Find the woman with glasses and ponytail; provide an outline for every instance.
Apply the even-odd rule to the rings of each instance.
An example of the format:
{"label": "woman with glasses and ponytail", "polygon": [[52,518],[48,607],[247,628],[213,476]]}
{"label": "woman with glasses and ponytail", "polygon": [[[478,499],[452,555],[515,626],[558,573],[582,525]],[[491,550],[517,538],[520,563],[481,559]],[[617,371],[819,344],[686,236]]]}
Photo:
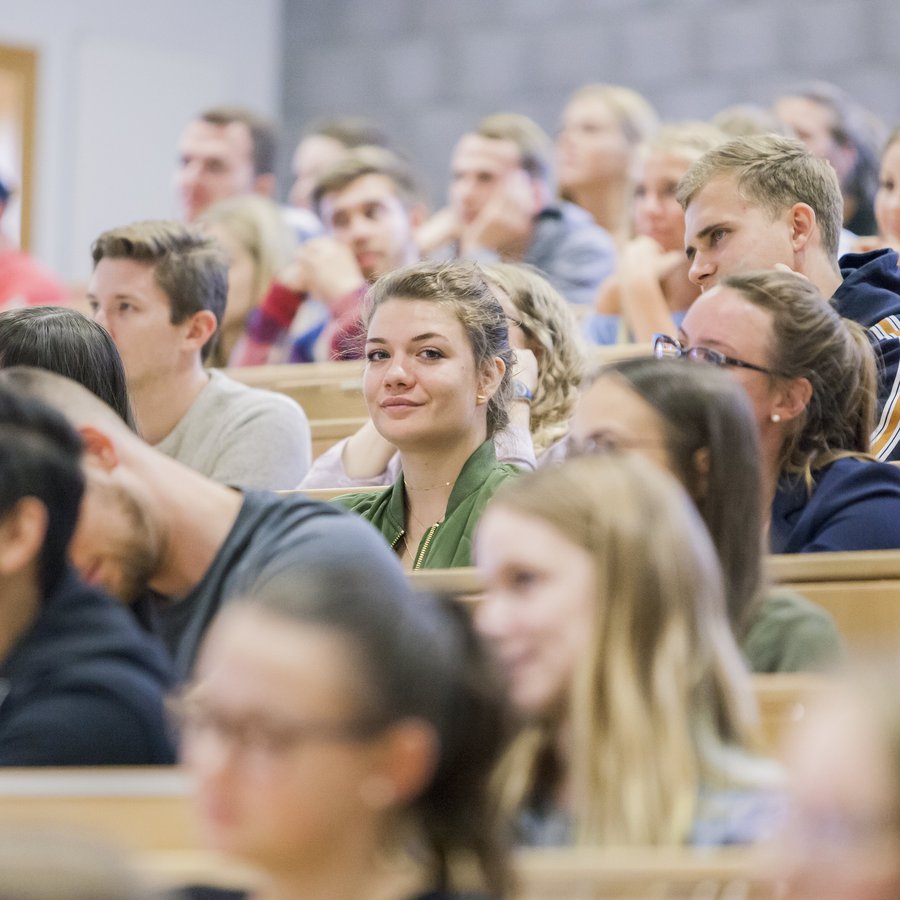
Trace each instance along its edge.
{"label": "woman with glasses and ponytail", "polygon": [[876,357],[863,328],[839,316],[809,281],[788,271],[769,271],[733,276],[700,297],[689,310],[676,337],[657,335],[653,349],[658,357],[681,357],[722,367],[742,386],[751,403],[759,437],[764,501],[772,505],[768,533],[772,553],[890,549],[900,548],[900,467],[875,461],[869,453],[870,442],[894,425],[886,421],[875,422]]}

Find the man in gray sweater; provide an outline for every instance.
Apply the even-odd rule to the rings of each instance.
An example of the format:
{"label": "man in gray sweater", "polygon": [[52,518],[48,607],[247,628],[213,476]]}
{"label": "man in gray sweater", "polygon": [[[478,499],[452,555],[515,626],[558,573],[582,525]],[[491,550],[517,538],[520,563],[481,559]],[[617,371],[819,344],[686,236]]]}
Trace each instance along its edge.
{"label": "man in gray sweater", "polygon": [[173,221],[146,221],[104,232],[92,247],[94,266],[88,297],[95,319],[110,333],[123,359],[135,417],[142,437],[164,453],[218,481],[242,487],[288,489],[295,487],[311,464],[310,426],[300,406],[285,396],[241,385],[218,371],[205,370],[203,363],[213,345],[226,306],[228,269],[226,259],[216,242],[190,227]]}

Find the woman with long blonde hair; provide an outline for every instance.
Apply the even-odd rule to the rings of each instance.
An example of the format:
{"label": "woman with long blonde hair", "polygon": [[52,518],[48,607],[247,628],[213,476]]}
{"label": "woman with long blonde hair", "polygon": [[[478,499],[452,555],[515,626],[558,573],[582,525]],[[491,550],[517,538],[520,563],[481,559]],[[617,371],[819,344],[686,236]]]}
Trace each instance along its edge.
{"label": "woman with long blonde hair", "polygon": [[493,644],[507,677],[512,703],[530,723],[510,753],[498,779],[503,804],[518,813],[519,839],[526,844],[663,845],[748,842],[764,833],[778,805],[776,770],[749,751],[754,714],[752,691],[727,619],[722,578],[714,547],[692,502],[673,477],[636,456],[614,454],[576,460],[523,477],[499,490],[483,516],[476,537],[476,560],[486,579],[486,596],[477,611],[476,626]]}

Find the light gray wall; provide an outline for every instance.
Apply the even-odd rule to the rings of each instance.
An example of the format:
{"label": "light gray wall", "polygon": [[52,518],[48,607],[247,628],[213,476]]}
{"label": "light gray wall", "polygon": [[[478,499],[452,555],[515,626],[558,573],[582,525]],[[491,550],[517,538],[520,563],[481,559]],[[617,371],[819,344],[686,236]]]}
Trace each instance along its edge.
{"label": "light gray wall", "polygon": [[864,100],[891,125],[900,122],[900,2],[896,0],[285,0],[284,118],[288,137],[296,138],[304,121],[328,113],[366,114],[385,123],[418,162],[436,200],[441,200],[452,143],[481,115],[500,110],[524,112],[552,131],[567,94],[591,80],[621,83],[642,91],[666,119],[707,117],[733,102],[766,102],[782,87],[810,77],[831,79]]}
{"label": "light gray wall", "polygon": [[66,278],[84,277],[90,270],[89,245],[101,230],[141,218],[165,217],[176,213],[172,182],[179,131],[198,110],[225,102],[242,103],[276,116],[280,105],[282,0],[0,0],[0,43],[28,46],[39,51],[37,144],[36,148],[32,248],[38,257]]}

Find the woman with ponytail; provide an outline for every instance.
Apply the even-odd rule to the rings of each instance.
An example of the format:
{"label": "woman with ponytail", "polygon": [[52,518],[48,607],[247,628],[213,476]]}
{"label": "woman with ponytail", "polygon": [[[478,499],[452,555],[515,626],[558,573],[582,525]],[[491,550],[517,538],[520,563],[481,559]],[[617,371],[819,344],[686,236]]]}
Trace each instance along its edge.
{"label": "woman with ponytail", "polygon": [[350,560],[341,570],[310,571],[304,581],[270,585],[262,595],[231,604],[213,624],[200,654],[193,679],[174,704],[180,724],[183,760],[195,780],[197,810],[207,845],[260,871],[261,887],[254,900],[286,900],[297,897],[426,900],[505,895],[509,885],[501,833],[488,802],[488,778],[507,740],[507,718],[502,694],[463,609],[433,598],[372,592],[363,567]]}

